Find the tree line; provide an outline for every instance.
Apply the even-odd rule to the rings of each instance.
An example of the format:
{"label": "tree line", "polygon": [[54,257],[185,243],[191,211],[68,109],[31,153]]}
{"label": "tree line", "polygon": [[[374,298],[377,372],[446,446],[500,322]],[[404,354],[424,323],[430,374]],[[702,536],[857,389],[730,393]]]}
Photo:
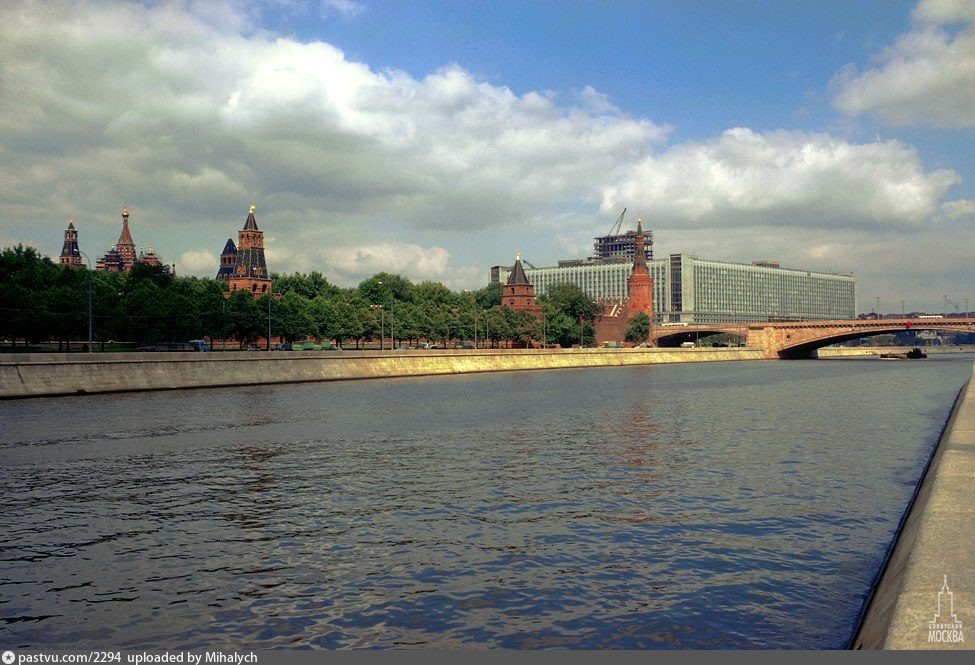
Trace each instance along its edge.
{"label": "tree line", "polygon": [[537,300],[543,311],[542,319],[501,305],[501,284],[492,283],[473,291],[454,291],[435,281],[412,282],[403,276],[381,272],[351,288],[334,286],[319,272],[272,275],[272,293],[255,300],[248,291],[237,291],[226,297],[226,284],[220,280],[171,275],[159,266],[136,264],[130,272],[114,273],[65,268],[31,248],[20,245],[0,251],[0,337],[12,347],[55,341],[62,350],[71,342],[87,340],[89,287],[91,291],[94,342],[104,348],[108,342],[125,342],[138,345],[195,339],[218,340],[234,339],[243,349],[266,337],[270,307],[271,335],[291,342],[332,340],[338,345],[361,347],[384,338],[396,344],[415,345],[421,341],[446,346],[477,338],[480,347],[544,342],[564,346],[591,343],[597,306],[576,285],[559,284]]}

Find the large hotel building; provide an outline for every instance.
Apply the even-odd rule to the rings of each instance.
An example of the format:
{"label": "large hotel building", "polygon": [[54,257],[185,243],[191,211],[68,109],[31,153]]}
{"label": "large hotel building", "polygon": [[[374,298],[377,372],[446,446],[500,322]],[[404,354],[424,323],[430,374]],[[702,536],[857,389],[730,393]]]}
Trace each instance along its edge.
{"label": "large hotel building", "polygon": [[[761,321],[856,319],[856,280],[852,275],[826,273],[780,267],[777,262],[763,261],[747,264],[701,259],[688,254],[672,254],[665,259],[647,260],[653,283],[654,323],[719,323]],[[525,273],[538,297],[556,284],[569,283],[576,285],[595,301],[619,302],[627,297],[627,280],[632,270],[632,249],[617,256],[600,256],[600,239],[596,241],[597,255],[588,259],[559,261],[555,267],[525,267]],[[496,266],[491,269],[491,280],[505,283],[510,273],[506,266]],[[653,255],[651,244],[647,249],[648,259]]]}

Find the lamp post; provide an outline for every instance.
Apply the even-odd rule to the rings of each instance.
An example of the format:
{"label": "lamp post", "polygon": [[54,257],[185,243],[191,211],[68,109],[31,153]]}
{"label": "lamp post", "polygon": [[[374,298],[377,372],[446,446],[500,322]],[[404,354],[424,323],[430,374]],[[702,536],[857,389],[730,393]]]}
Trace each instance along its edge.
{"label": "lamp post", "polygon": [[93,275],[90,258],[84,252],[78,251],[86,260],[88,264],[88,349],[88,353],[93,353],[93,304],[92,285]]}
{"label": "lamp post", "polygon": [[[477,333],[477,301],[476,296],[473,296],[473,321],[474,325],[473,332],[474,349],[477,350],[478,346]],[[470,290],[465,289],[461,292],[470,294]]]}
{"label": "lamp post", "polygon": [[269,351],[271,350],[271,301],[273,298],[273,280],[269,280],[271,281],[271,287],[268,292],[268,300],[267,323],[267,337],[266,350]]}
{"label": "lamp post", "polygon": [[380,347],[380,351],[384,351],[384,334],[385,330],[384,319],[384,309],[382,305],[373,305],[374,310],[377,309],[380,311],[381,315]]}
{"label": "lamp post", "polygon": [[394,307],[395,297],[390,286],[385,284],[382,280],[377,280],[377,283],[385,287],[390,292],[390,306],[391,320],[390,327],[391,349],[395,351],[394,316]]}

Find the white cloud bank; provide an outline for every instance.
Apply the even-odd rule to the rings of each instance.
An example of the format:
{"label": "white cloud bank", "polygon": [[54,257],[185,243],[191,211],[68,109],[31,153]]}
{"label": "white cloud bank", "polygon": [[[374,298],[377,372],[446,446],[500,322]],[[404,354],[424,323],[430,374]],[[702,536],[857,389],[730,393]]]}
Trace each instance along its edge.
{"label": "white cloud bank", "polygon": [[709,141],[682,143],[659,155],[646,157],[618,182],[603,189],[602,209],[608,212],[626,205],[653,211],[655,224],[662,226],[703,226],[758,225],[778,227],[798,226],[818,228],[911,226],[923,221],[937,210],[941,198],[960,178],[951,170],[925,172],[915,151],[894,140],[857,145],[825,134],[785,131],[762,133],[736,127]]}
{"label": "white cloud bank", "polygon": [[[896,141],[857,143],[827,134],[735,128],[711,139],[668,145],[668,125],[624,113],[598,90],[517,92],[482,80],[455,64],[418,78],[399,70],[376,71],[325,42],[299,42],[260,29],[261,5],[230,1],[144,4],[100,0],[74,1],[0,2],[0,214],[7,237],[50,237],[53,252],[68,216],[78,220],[84,243],[100,234],[106,244],[118,236],[118,208],[128,203],[139,242],[152,242],[165,261],[177,257],[188,272],[216,273],[216,255],[228,235],[239,229],[248,203],[257,203],[260,226],[277,236],[267,253],[275,271],[320,269],[338,283],[352,283],[378,270],[402,270],[415,279],[440,279],[453,286],[482,285],[487,267],[530,245],[552,247],[560,240],[590,233],[594,218],[609,224],[623,206],[646,213],[655,228],[709,230],[728,244],[723,229],[751,225],[768,229],[916,229],[926,218],[961,215],[941,200],[959,176],[950,170],[925,170],[913,148]],[[940,38],[945,49],[967,36],[971,23],[955,34],[949,24],[967,17],[959,5],[926,3],[918,9],[916,30]],[[321,4],[326,9],[352,16],[357,2]],[[577,220],[553,230],[552,219]],[[973,90],[951,89],[964,100]],[[891,51],[887,64],[905,59]]]}
{"label": "white cloud bank", "polygon": [[950,128],[975,127],[975,3],[970,0],[922,0],[914,11],[912,29],[874,57],[876,65],[860,73],[851,63],[833,79],[834,107],[848,115],[874,114],[889,125],[929,124],[937,127]]}

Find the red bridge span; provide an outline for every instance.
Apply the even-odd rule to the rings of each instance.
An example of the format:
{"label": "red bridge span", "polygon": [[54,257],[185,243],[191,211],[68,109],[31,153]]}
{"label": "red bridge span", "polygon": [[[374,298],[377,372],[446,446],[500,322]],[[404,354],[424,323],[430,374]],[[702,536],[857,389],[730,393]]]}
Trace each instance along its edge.
{"label": "red bridge span", "polygon": [[737,335],[745,339],[745,347],[762,350],[766,358],[775,359],[780,358],[793,359],[814,357],[815,349],[844,341],[877,335],[908,331],[975,332],[975,318],[948,318],[928,319],[909,318],[903,319],[845,320],[766,323],[762,322],[727,324],[672,326],[654,326],[650,338],[657,346],[678,346],[681,342],[692,341],[703,336],[722,333]]}

